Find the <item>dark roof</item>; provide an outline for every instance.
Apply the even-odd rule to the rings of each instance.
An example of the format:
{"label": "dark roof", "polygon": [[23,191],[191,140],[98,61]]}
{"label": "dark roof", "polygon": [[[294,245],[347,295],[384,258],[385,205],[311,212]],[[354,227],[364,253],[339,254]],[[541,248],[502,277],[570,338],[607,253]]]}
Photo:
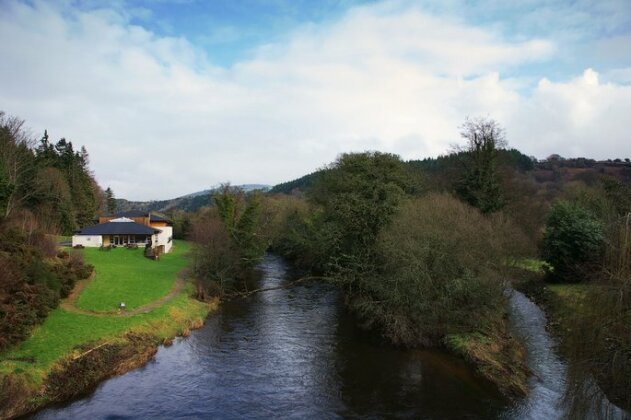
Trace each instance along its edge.
{"label": "dark roof", "polygon": [[115,217],[125,217],[129,218],[136,217],[146,217],[149,213],[145,211],[137,210],[131,210],[129,211],[121,212],[116,214]]}
{"label": "dark roof", "polygon": [[153,221],[170,222],[171,222],[171,220],[166,218],[152,213],[151,215],[150,213],[150,220]]}
{"label": "dark roof", "polygon": [[122,234],[151,235],[161,231],[158,229],[152,228],[145,225],[134,222],[108,222],[86,227],[76,233],[78,235],[100,235],[107,234],[105,235],[114,234],[112,235]]}
{"label": "dark roof", "polygon": [[115,217],[119,218],[122,217],[132,218],[145,217],[150,216],[151,221],[171,222],[171,220],[146,211],[136,210],[131,210],[125,212],[117,213]]}

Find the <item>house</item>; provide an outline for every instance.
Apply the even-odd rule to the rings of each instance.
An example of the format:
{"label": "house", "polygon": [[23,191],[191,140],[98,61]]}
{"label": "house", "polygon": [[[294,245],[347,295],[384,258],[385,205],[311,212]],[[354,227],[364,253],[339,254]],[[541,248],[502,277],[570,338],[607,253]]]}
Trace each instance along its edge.
{"label": "house", "polygon": [[168,219],[147,212],[137,211],[128,211],[112,216],[105,216],[99,217],[98,224],[86,227],[76,232],[72,239],[72,247],[79,245],[87,247],[139,245],[144,247],[148,245],[160,254],[169,252],[172,247],[172,222]]}

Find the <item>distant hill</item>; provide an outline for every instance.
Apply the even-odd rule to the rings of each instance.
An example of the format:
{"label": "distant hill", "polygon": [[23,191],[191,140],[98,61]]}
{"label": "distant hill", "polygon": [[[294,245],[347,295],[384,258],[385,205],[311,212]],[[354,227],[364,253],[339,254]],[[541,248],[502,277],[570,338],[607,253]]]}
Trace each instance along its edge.
{"label": "distant hill", "polygon": [[271,188],[269,191],[270,194],[290,194],[304,191],[313,184],[319,174],[321,174],[323,170],[321,170],[303,176],[297,179],[279,184]]}
{"label": "distant hill", "polygon": [[[165,200],[143,201],[131,201],[124,199],[116,199],[117,207],[117,212],[135,210],[150,211],[164,213],[175,210],[191,211],[192,212],[211,204],[211,195],[219,188],[214,188],[196,192],[172,199]],[[246,192],[259,191],[266,192],[270,189],[270,185],[258,184],[246,184],[234,186],[241,188]]]}
{"label": "distant hill", "polygon": [[[552,155],[546,159],[540,160],[527,156],[515,149],[499,150],[498,159],[499,165],[512,169],[523,174],[529,174],[537,183],[582,181],[588,184],[593,183],[602,176],[608,176],[624,183],[631,183],[631,159],[613,159],[599,161],[586,158],[564,158],[558,155]],[[419,160],[410,160],[404,163],[410,168],[422,171],[429,176],[428,182],[435,188],[444,189],[460,176],[463,167],[463,161],[466,156],[466,152],[457,153]],[[270,189],[269,193],[291,194],[302,193],[312,185],[323,170],[320,170],[290,181],[278,184]]]}

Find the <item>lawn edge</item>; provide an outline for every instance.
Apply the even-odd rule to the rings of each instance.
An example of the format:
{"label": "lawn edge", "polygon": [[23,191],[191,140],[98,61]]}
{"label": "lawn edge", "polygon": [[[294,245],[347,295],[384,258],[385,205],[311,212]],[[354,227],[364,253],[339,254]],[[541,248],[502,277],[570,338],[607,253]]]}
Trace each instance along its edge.
{"label": "lawn edge", "polygon": [[[134,326],[117,335],[82,344],[74,348],[72,352],[62,357],[45,372],[43,382],[39,384],[31,379],[27,371],[23,374],[8,374],[0,375],[0,419],[9,419],[30,414],[52,404],[62,403],[93,391],[99,383],[109,378],[126,373],[144,365],[155,355],[161,345],[169,346],[177,336],[187,337],[191,330],[202,328],[207,317],[219,308],[219,299],[204,302],[204,314],[192,312],[177,320],[177,324],[168,326],[159,331],[147,326]],[[162,319],[172,318],[168,312]],[[186,289],[180,293],[189,293]]]}

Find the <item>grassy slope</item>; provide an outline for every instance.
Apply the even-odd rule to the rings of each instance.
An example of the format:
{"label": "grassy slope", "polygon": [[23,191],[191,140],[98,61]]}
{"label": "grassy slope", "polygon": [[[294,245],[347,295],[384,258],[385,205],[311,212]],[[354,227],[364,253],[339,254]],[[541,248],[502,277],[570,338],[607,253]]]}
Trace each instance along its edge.
{"label": "grassy slope", "polygon": [[[191,287],[163,306],[147,314],[142,314],[130,317],[94,316],[71,313],[59,308],[51,312],[43,324],[35,329],[31,337],[13,349],[0,355],[0,374],[5,373],[25,374],[34,386],[39,386],[47,374],[58,361],[72,354],[77,346],[90,342],[106,341],[120,336],[127,331],[131,331],[150,334],[160,339],[174,336],[182,332],[188,322],[198,321],[206,316],[209,310],[209,305],[195,300],[189,297]],[[179,252],[172,254],[174,260],[171,265],[181,267],[185,266],[186,260],[182,252],[184,247],[178,243]],[[107,266],[106,259],[95,264],[97,271]],[[35,362],[10,360],[16,358],[33,358]],[[133,251],[119,250],[123,253]],[[114,256],[114,252],[106,254]]]}
{"label": "grassy slope", "polygon": [[142,249],[133,250],[122,248],[117,248],[107,252],[92,248],[84,249],[85,260],[96,267],[96,277],[85,289],[81,294],[76,304],[79,308],[96,311],[112,311],[117,309],[120,302],[124,302],[129,310],[154,301],[167,294],[172,288],[177,275],[187,264],[184,254],[190,249],[187,243],[179,241],[171,253],[163,255],[160,260],[155,261],[144,257]]}

